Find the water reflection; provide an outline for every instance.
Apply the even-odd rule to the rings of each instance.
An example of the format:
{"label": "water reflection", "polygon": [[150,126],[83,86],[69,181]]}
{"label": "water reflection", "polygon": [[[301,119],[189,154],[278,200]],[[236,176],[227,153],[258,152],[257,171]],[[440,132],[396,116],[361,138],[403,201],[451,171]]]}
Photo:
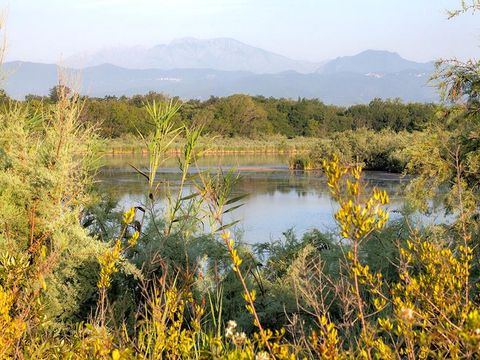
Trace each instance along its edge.
{"label": "water reflection", "polygon": [[[229,220],[241,219],[238,229],[244,233],[244,239],[251,243],[264,242],[272,238],[278,238],[286,229],[293,227],[298,235],[314,228],[325,230],[335,230],[333,215],[337,206],[331,199],[323,178],[319,172],[311,172],[289,171],[286,165],[287,161],[286,156],[268,155],[229,155],[227,156],[209,156],[199,160],[197,172],[207,169],[215,170],[220,167],[224,169],[233,167],[239,171],[240,179],[235,189],[238,194],[245,193],[250,194],[244,201],[245,205],[229,214]],[[136,173],[129,164],[146,169],[148,160],[140,155],[123,156],[106,157],[98,178],[100,188],[118,200],[120,205],[125,208],[142,203],[147,189],[145,179]],[[365,172],[365,179],[369,186],[377,186],[387,190],[392,200],[391,209],[399,208],[403,202],[402,189],[407,180],[397,175],[379,172]],[[176,158],[170,158],[160,170],[158,176],[160,180],[160,201],[164,200],[166,183],[173,191],[179,184],[179,175]],[[188,193],[193,190],[191,184],[184,190]]]}

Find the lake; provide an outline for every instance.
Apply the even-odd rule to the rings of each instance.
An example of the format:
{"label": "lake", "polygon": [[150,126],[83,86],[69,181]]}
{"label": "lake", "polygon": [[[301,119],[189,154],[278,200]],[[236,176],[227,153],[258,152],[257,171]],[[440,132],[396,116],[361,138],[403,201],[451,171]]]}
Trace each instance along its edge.
{"label": "lake", "polygon": [[[337,207],[336,203],[331,199],[324,179],[319,172],[290,171],[287,166],[288,155],[253,154],[255,155],[241,155],[207,156],[198,161],[198,170],[224,168],[234,168],[241,175],[234,191],[239,194],[245,193],[249,195],[243,200],[244,206],[228,214],[227,220],[241,220],[235,230],[241,232],[244,240],[249,243],[258,243],[280,238],[287,229],[293,228],[296,234],[300,235],[314,228],[324,231],[336,231],[336,225],[333,215]],[[125,209],[144,202],[147,186],[145,178],[139,175],[130,165],[131,164],[140,169],[147,169],[148,159],[140,154],[126,155],[106,156],[98,178],[100,188],[118,200],[120,207]],[[365,172],[364,177],[369,187],[374,186],[387,190],[391,199],[390,210],[400,209],[404,201],[403,189],[407,180],[396,174],[381,172]],[[159,180],[168,182],[172,191],[178,186],[180,175],[176,160],[173,156],[167,160],[161,168],[157,176]],[[165,199],[165,192],[160,192],[160,202]],[[187,187],[186,192],[192,191]]]}

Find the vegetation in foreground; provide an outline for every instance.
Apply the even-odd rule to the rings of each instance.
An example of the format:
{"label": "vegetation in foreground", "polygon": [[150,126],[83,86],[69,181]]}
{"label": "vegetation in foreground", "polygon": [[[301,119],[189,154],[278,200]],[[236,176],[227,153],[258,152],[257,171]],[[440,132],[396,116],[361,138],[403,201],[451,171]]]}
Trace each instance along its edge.
{"label": "vegetation in foreground", "polygon": [[[340,238],[313,231],[300,240],[287,232],[285,240],[249,247],[236,240],[222,216],[241,204],[242,197],[232,191],[237,177],[233,172],[192,176],[189,169],[203,152],[198,143],[203,127],[179,126],[174,121],[179,106],[174,102],[150,102],[145,109],[155,130],[142,135],[149,158],[148,170],[137,169],[149,187],[143,204],[118,215],[93,189],[91,177],[96,165],[97,141],[94,130],[81,120],[81,98],[60,91],[57,102],[34,112],[24,104],[13,103],[0,113],[0,347],[0,358],[138,359],[185,358],[278,359],[308,358],[337,359],[351,358],[382,359],[477,358],[480,352],[479,259],[480,110],[478,64],[453,63],[439,70],[447,99],[453,102],[467,101],[446,111],[440,121],[432,119],[427,132],[405,147],[409,157],[405,167],[418,174],[410,188],[415,207],[428,211],[428,201],[439,187],[445,188],[444,207],[455,215],[453,223],[414,230],[407,216],[398,221],[387,223],[389,196],[379,188],[367,193],[360,166],[332,154],[321,162],[332,197],[340,204],[336,217]],[[166,153],[179,136],[186,138],[179,160],[181,174],[180,191],[169,195],[166,208],[156,207],[158,187],[166,185],[155,175]],[[196,191],[187,195],[182,191],[186,181],[193,181]],[[203,232],[203,223],[208,221],[211,233]]]}

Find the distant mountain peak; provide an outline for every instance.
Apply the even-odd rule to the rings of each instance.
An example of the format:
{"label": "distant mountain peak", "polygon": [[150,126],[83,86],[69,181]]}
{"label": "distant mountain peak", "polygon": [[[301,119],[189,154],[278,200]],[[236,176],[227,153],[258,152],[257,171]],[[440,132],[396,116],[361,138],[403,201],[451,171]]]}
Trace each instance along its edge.
{"label": "distant mountain peak", "polygon": [[430,71],[432,68],[432,63],[421,63],[405,59],[398,54],[399,53],[383,50],[377,50],[369,49],[352,56],[347,56],[339,57],[326,63],[326,64],[318,69],[318,73],[331,73],[348,72],[361,74],[374,73],[379,73],[383,74],[390,73],[394,73],[408,70],[421,71]]}
{"label": "distant mountain peak", "polygon": [[370,55],[368,54],[381,55],[389,55],[397,57],[402,57],[396,52],[385,50],[371,49],[367,49],[353,56]]}
{"label": "distant mountain peak", "polygon": [[181,38],[174,39],[168,44],[172,45],[179,44],[200,44],[211,43],[209,44],[220,43],[226,44],[228,43],[241,45],[246,46],[250,46],[238,40],[232,38],[224,37],[211,38],[207,39],[202,39],[194,37],[183,37]]}
{"label": "distant mountain peak", "polygon": [[167,44],[160,44],[148,49],[143,49],[139,47],[119,48],[106,48],[97,52],[73,56],[65,62],[72,67],[88,67],[95,66],[105,63],[110,63],[121,67],[133,69],[147,69],[152,68],[165,70],[182,68],[203,69],[207,68],[226,71],[247,71],[255,73],[274,73],[291,70],[304,73],[312,72],[320,65],[316,63],[294,60],[278,54],[246,44],[231,38],[200,39],[191,37],[176,39]]}

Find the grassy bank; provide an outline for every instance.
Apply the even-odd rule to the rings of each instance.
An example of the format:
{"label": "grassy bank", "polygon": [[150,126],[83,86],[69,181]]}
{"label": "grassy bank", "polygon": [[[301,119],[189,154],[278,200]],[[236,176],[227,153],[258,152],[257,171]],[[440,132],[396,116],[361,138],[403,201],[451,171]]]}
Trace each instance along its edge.
{"label": "grassy bank", "polygon": [[[334,153],[345,164],[361,163],[366,170],[376,170],[400,173],[404,170],[408,159],[407,145],[412,144],[416,135],[409,132],[396,132],[389,130],[385,130],[378,132],[366,129],[358,129],[360,130],[339,132],[323,138],[305,137],[288,138],[281,136],[272,136],[267,139],[259,139],[212,137],[200,137],[198,147],[206,155],[251,154],[285,154],[289,156],[288,165],[291,170],[316,170],[321,169],[323,159],[330,158]],[[141,137],[125,136],[118,138],[104,140],[103,152],[108,155],[146,154],[147,150]],[[185,146],[185,139],[179,137],[172,144],[169,150],[170,153],[181,153]]]}
{"label": "grassy bank", "polygon": [[[271,136],[264,139],[233,138],[215,137],[202,137],[199,141],[199,148],[204,149],[206,154],[217,154],[240,153],[250,154],[255,153],[290,154],[307,153],[313,149],[318,142],[318,139],[307,137],[298,137],[290,139],[283,136]],[[128,135],[123,137],[112,139],[105,139],[103,150],[105,154],[146,153],[146,148],[142,139],[138,137]],[[185,138],[179,138],[173,143],[170,151],[175,152],[180,152],[184,148],[185,142]]]}

